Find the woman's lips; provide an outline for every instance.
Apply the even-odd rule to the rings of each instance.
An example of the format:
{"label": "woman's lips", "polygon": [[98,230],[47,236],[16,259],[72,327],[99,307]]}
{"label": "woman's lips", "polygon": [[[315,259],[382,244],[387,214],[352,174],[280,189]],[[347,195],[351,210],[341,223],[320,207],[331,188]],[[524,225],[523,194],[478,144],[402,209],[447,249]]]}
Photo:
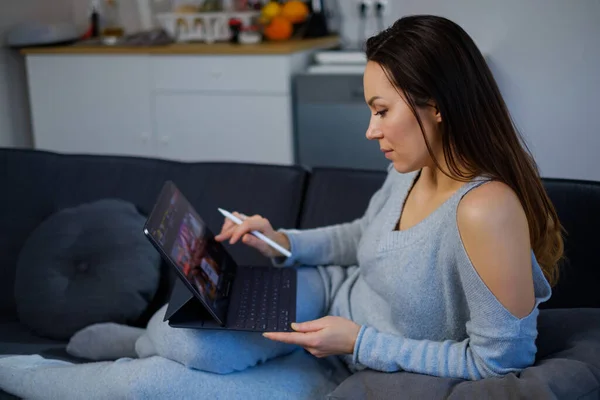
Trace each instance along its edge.
{"label": "woman's lips", "polygon": [[382,148],[381,150],[384,154],[386,158],[390,158],[389,157],[393,151],[394,150],[388,149],[384,149]]}

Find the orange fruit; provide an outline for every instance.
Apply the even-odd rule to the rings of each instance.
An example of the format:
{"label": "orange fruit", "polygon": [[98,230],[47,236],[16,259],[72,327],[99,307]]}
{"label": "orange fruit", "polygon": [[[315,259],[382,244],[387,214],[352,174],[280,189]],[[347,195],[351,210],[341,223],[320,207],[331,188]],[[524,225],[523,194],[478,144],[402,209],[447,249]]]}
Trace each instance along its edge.
{"label": "orange fruit", "polygon": [[274,1],[270,1],[270,2],[263,6],[262,10],[261,11],[261,17],[269,21],[273,18],[279,15],[281,11],[281,6],[278,2]]}
{"label": "orange fruit", "polygon": [[264,33],[267,38],[274,41],[279,40],[286,40],[290,38],[293,32],[293,27],[291,22],[287,19],[280,16],[277,16],[272,19],[268,26],[264,29]]}
{"label": "orange fruit", "polygon": [[309,14],[309,9],[304,1],[296,0],[290,0],[284,4],[281,10],[280,15],[285,18],[289,20],[293,24],[300,23],[305,21]]}

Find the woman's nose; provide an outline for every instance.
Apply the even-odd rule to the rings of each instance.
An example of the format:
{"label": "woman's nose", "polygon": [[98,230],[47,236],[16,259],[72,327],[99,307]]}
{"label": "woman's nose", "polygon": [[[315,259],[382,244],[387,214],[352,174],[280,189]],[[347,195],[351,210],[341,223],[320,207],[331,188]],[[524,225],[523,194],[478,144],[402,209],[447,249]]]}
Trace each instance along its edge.
{"label": "woman's nose", "polygon": [[379,139],[382,137],[382,133],[380,129],[375,126],[369,126],[366,132],[366,138],[370,140],[374,140]]}

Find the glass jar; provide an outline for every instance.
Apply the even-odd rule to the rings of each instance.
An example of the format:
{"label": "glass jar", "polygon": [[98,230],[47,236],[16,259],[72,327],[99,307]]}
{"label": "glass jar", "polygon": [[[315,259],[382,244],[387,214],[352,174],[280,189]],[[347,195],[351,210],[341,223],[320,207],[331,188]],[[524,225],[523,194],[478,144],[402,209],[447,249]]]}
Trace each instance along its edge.
{"label": "glass jar", "polygon": [[119,38],[123,36],[125,32],[121,22],[119,11],[119,5],[117,0],[105,0],[103,5],[102,20],[102,34],[103,40],[109,44],[116,42]]}

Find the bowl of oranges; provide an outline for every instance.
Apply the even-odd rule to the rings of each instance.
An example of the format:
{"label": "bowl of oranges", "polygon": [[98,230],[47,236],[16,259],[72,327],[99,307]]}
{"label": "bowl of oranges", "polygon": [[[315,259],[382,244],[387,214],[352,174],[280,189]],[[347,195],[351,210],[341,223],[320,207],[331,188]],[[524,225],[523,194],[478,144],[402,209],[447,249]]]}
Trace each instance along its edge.
{"label": "bowl of oranges", "polygon": [[262,7],[258,22],[263,26],[263,33],[265,38],[270,41],[284,41],[293,37],[297,37],[301,36],[303,26],[309,18],[310,12],[308,5],[304,1],[298,0],[293,0],[281,1],[271,0]]}

